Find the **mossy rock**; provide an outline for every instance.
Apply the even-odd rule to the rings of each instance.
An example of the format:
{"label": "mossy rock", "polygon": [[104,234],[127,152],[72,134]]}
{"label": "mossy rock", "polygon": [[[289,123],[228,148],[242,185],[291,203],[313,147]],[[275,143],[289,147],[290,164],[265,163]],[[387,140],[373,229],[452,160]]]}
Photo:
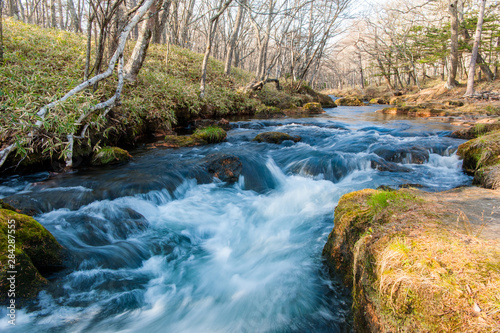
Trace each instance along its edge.
{"label": "mossy rock", "polygon": [[278,132],[265,132],[257,135],[253,140],[259,142],[259,143],[264,142],[277,144],[281,144],[283,141],[290,140],[296,142],[300,141],[302,139],[298,136],[292,136],[286,133]]}
{"label": "mossy rock", "polygon": [[384,98],[374,98],[369,101],[370,104],[380,104],[382,105],[389,104],[389,103],[388,99]]}
{"label": "mossy rock", "polygon": [[126,150],[116,147],[103,147],[99,151],[95,153],[92,159],[92,165],[97,166],[101,166],[128,162],[132,157]]}
{"label": "mossy rock", "polygon": [[465,172],[474,176],[474,183],[482,186],[486,188],[491,188],[496,189],[500,188],[500,173],[499,169],[500,163],[500,130],[492,133],[488,134],[466,142],[459,146],[457,153],[463,160],[462,166]]}
{"label": "mossy rock", "polygon": [[347,97],[345,98],[340,98],[335,101],[335,104],[338,106],[361,106],[365,105],[359,98],[353,97]]}
{"label": "mossy rock", "polygon": [[317,93],[317,99],[318,103],[320,103],[323,108],[333,108],[337,107],[337,106],[331,97],[327,95],[319,93]]}
{"label": "mossy rock", "polygon": [[466,142],[460,145],[458,148],[457,154],[463,159],[463,168],[468,174],[473,174],[479,169],[496,165],[500,163],[500,131],[497,131]]}
{"label": "mossy rock", "polygon": [[308,113],[313,114],[317,114],[324,113],[324,111],[320,103],[316,103],[312,102],[313,103],[308,103],[303,106],[303,109]]}
{"label": "mossy rock", "polygon": [[[6,272],[11,271],[18,271],[15,275],[16,285],[16,301],[23,302],[28,299],[36,296],[39,291],[47,282],[42,273],[51,272],[62,268],[61,246],[49,231],[31,217],[6,209],[0,209],[0,242],[3,246],[0,250],[0,260],[1,264],[0,269],[0,303],[5,304],[9,301],[8,296],[9,284],[6,278],[11,275]],[[15,230],[15,234],[10,233],[15,236],[15,263],[14,267],[10,267],[9,257],[12,253],[8,252],[9,236],[9,230]],[[10,229],[8,225],[15,225],[15,228]],[[16,222],[13,224],[8,224],[12,220]]]}

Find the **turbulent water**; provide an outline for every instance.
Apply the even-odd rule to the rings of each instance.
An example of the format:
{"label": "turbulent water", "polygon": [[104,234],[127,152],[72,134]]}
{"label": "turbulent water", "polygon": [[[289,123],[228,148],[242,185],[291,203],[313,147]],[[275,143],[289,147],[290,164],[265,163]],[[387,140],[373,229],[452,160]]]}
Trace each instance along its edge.
{"label": "turbulent water", "polygon": [[[50,283],[27,310],[18,311],[16,327],[9,326],[6,319],[0,320],[0,328],[21,332],[193,332],[344,332],[350,330],[350,303],[347,291],[337,282],[330,280],[321,259],[321,251],[333,226],[333,211],[341,195],[355,190],[388,185],[417,184],[430,191],[443,190],[466,184],[471,180],[461,172],[461,163],[454,153],[462,141],[446,137],[454,128],[448,124],[388,117],[374,112],[377,108],[366,106],[328,109],[326,114],[310,118],[242,121],[234,123],[225,143],[197,148],[141,150],[135,151],[133,162],[122,166],[80,171],[62,176],[49,178],[45,173],[24,177],[12,177],[0,183],[0,197],[9,197],[35,212],[37,220],[46,227],[67,250],[66,269],[49,277]],[[213,153],[231,154],[241,158],[243,169],[238,182],[231,185],[212,179],[198,161]],[[286,141],[280,145],[251,142],[256,134],[266,131],[279,131],[302,137],[301,143]]]}

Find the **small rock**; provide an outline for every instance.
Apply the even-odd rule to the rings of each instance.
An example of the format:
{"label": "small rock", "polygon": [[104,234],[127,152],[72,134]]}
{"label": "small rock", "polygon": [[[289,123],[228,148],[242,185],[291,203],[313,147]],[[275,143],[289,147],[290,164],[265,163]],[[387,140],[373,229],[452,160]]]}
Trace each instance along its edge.
{"label": "small rock", "polygon": [[263,142],[279,144],[286,140],[290,140],[295,142],[299,142],[302,138],[298,136],[292,136],[286,133],[278,132],[263,132],[265,133],[258,134],[252,141]]}

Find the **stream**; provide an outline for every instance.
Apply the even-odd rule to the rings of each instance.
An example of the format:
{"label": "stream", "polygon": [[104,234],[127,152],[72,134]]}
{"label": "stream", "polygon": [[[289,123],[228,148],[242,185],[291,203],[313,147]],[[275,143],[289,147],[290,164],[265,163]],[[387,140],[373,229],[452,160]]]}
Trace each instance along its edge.
{"label": "stream", "polygon": [[[446,123],[384,115],[373,112],[383,106],[327,108],[325,114],[302,118],[238,121],[233,123],[226,142],[215,145],[176,149],[138,149],[132,152],[133,160],[126,165],[82,170],[73,173],[51,177],[46,173],[0,179],[0,197],[13,198],[33,211],[37,220],[49,230],[67,251],[66,269],[50,276],[48,285],[33,304],[17,313],[16,327],[9,327],[6,319],[0,320],[0,330],[22,332],[350,332],[351,300],[347,289],[338,281],[329,277],[320,255],[333,225],[333,210],[342,195],[357,190],[385,185],[395,187],[405,184],[422,187],[425,191],[440,191],[471,183],[471,179],[462,172],[456,149],[464,141],[447,137],[456,127]],[[197,162],[214,153],[238,156],[244,166],[237,183],[227,184],[212,178]],[[286,141],[278,145],[251,141],[259,132],[278,131],[302,137],[301,142]],[[3,308],[0,314],[5,319],[7,313]]]}

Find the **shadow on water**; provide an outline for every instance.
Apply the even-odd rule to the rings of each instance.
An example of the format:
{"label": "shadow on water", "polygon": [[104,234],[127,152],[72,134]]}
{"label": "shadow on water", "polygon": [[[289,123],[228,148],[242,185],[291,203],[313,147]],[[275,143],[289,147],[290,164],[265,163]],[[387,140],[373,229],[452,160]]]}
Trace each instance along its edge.
{"label": "shadow on water", "polygon": [[[455,128],[449,124],[389,117],[374,112],[379,106],[328,108],[326,114],[312,117],[265,120],[244,119],[234,123],[224,144],[178,149],[137,149],[131,163],[114,167],[80,170],[75,173],[51,178],[46,172],[26,177],[14,176],[3,180],[0,186],[0,195],[36,217],[68,251],[67,269],[51,277],[49,286],[27,310],[21,310],[16,332],[112,332],[116,331],[177,332],[350,332],[350,296],[341,282],[328,277],[322,262],[321,251],[333,226],[333,211],[341,195],[359,189],[384,185],[420,184],[427,191],[443,190],[470,183],[470,178],[464,175],[455,152],[461,141],[446,136]],[[238,182],[230,185],[214,179],[199,162],[214,152],[238,156],[243,166]],[[299,143],[286,141],[279,145],[251,141],[257,134],[266,131],[279,131],[302,137]]]}

